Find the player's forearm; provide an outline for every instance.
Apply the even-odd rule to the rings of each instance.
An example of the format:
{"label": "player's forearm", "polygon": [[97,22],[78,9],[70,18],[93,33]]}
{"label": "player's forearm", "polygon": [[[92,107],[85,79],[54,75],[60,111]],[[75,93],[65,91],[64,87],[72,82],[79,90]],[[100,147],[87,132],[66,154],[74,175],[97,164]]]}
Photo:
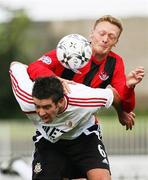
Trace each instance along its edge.
{"label": "player's forearm", "polygon": [[128,113],[134,110],[135,106],[135,95],[134,88],[130,88],[126,86],[127,85],[123,83],[119,83],[121,84],[119,88],[119,86],[114,86],[114,87],[118,92],[121,98],[122,104],[122,110],[127,112]]}
{"label": "player's forearm", "polygon": [[124,88],[124,93],[122,99],[122,109],[127,112],[129,113],[130,112],[134,110],[135,106],[135,93],[133,88],[128,88],[126,85]]}
{"label": "player's forearm", "polygon": [[113,90],[114,98],[113,105],[116,110],[116,111],[118,115],[119,122],[124,126],[126,126],[126,130],[131,129],[132,129],[132,127],[134,124],[134,120],[135,116],[134,113],[131,114],[124,111],[122,106],[122,102],[120,96],[116,90],[115,89],[111,89]]}

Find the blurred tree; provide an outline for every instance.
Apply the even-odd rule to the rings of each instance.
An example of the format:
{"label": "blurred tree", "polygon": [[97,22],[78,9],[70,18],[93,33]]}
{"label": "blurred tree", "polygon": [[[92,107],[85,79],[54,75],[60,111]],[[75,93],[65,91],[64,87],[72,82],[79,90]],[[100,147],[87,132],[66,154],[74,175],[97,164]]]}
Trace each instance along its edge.
{"label": "blurred tree", "polygon": [[8,72],[9,70],[10,63],[15,60],[19,60],[20,58],[24,59],[26,58],[24,53],[23,52],[23,44],[25,40],[25,34],[30,24],[30,20],[26,14],[24,10],[19,10],[15,11],[11,11],[11,17],[9,21],[5,23],[0,24],[0,69],[1,67],[0,76],[0,81],[1,85],[0,90],[0,119],[13,117],[20,112],[20,116],[22,113],[17,109],[19,108],[12,93],[12,91],[10,85],[10,80]]}

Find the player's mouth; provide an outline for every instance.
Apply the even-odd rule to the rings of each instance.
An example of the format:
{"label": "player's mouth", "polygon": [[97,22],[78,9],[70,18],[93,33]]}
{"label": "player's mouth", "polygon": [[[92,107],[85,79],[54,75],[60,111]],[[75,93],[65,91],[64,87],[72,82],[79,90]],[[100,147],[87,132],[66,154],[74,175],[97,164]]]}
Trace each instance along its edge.
{"label": "player's mouth", "polygon": [[106,49],[109,47],[106,45],[99,45],[101,48]]}
{"label": "player's mouth", "polygon": [[45,117],[41,117],[44,123],[48,123],[52,121],[52,119],[48,116],[43,116]]}

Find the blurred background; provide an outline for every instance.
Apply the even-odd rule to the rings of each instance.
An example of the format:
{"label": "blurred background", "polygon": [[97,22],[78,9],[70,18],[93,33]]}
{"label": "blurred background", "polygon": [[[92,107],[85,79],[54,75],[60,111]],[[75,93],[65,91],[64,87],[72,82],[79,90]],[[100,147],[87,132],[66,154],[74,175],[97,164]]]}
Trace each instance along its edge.
{"label": "blurred background", "polygon": [[[88,38],[93,24],[95,20],[104,15],[109,14],[121,19],[124,29],[116,48],[114,50],[122,56],[124,60],[127,73],[138,66],[144,66],[145,70],[145,76],[142,82],[136,88],[136,106],[135,110],[136,116],[136,122],[132,131],[127,131],[119,123],[116,115],[113,109],[98,113],[102,120],[102,128],[103,136],[107,151],[110,157],[110,161],[113,179],[146,180],[148,180],[148,175],[147,171],[148,165],[148,76],[147,78],[148,70],[148,0],[136,0],[132,1],[122,0],[118,1],[114,0],[107,1],[93,0],[78,0],[73,1],[63,0],[60,1],[56,0],[0,0],[0,84],[1,82],[0,91],[0,162],[11,157],[31,157],[33,149],[32,136],[34,132],[34,128],[32,124],[21,111],[14,97],[10,86],[9,69],[10,63],[16,60],[28,64],[34,61],[50,50],[56,48],[57,42],[65,35],[73,33],[78,33]],[[5,177],[0,177],[0,179],[4,180]]]}

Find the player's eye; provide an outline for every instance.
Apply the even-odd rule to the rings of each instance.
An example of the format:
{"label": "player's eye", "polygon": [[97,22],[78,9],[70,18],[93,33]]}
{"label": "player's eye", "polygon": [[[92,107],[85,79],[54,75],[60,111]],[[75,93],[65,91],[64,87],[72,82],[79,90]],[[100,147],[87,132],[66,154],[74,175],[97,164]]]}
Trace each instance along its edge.
{"label": "player's eye", "polygon": [[35,104],[35,108],[37,109],[41,109],[39,108],[41,107]]}
{"label": "player's eye", "polygon": [[49,105],[45,106],[43,106],[44,111],[45,110],[48,110],[52,107]]}
{"label": "player's eye", "polygon": [[113,34],[109,34],[110,41],[111,40],[116,40],[118,38]]}
{"label": "player's eye", "polygon": [[103,36],[107,33],[104,31],[100,31],[97,33],[101,36]]}

